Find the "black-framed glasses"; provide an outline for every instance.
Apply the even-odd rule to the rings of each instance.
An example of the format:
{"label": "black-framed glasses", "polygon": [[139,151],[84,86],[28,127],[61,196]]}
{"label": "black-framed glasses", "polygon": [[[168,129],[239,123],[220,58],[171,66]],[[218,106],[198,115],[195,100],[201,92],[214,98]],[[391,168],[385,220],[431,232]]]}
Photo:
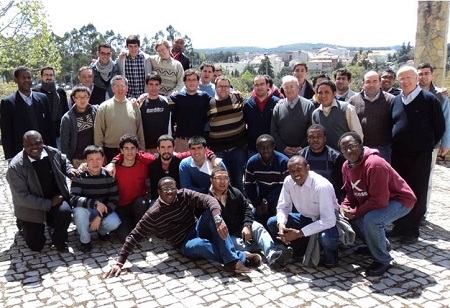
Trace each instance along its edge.
{"label": "black-framed glasses", "polygon": [[160,190],[166,193],[169,192],[177,191],[177,187],[173,186],[175,187],[167,187],[159,188]]}
{"label": "black-framed glasses", "polygon": [[357,148],[357,146],[358,148],[360,144],[358,143],[356,144],[350,144],[346,146],[342,147],[341,148],[341,152],[345,153],[346,152],[350,150],[351,151]]}

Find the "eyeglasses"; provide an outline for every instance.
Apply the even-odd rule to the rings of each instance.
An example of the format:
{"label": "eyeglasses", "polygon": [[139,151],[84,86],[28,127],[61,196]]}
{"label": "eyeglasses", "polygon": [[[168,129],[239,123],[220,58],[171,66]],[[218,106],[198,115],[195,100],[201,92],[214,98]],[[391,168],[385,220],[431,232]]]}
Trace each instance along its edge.
{"label": "eyeglasses", "polygon": [[394,79],[394,76],[391,76],[387,75],[385,76],[381,76],[382,79],[387,79],[391,80]]}
{"label": "eyeglasses", "polygon": [[222,176],[224,177],[218,176],[214,176],[213,178],[214,180],[223,181],[228,181],[229,179],[229,177],[227,176]]}
{"label": "eyeglasses", "polygon": [[74,99],[85,100],[89,100],[90,97],[88,96],[74,96]]}
{"label": "eyeglasses", "polygon": [[127,88],[127,85],[115,85],[112,87],[117,88],[121,88],[122,89]]}
{"label": "eyeglasses", "polygon": [[166,193],[168,192],[172,192],[177,191],[177,187],[173,186],[175,187],[169,187],[159,188],[160,190]]}
{"label": "eyeglasses", "polygon": [[223,86],[221,85],[216,87],[219,89],[227,89],[231,87],[229,86]]}
{"label": "eyeglasses", "polygon": [[359,143],[357,144],[350,144],[344,147],[341,147],[341,152],[344,153],[350,150],[351,151],[357,148],[357,146],[358,148],[360,144]]}
{"label": "eyeglasses", "polygon": [[284,86],[283,88],[287,90],[293,89],[297,88],[297,85],[292,85],[290,86]]}

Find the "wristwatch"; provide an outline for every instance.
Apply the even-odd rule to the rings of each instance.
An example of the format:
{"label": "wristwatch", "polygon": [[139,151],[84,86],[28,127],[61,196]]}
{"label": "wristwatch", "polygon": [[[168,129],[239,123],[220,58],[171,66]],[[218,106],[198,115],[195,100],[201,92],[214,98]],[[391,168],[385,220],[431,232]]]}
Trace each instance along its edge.
{"label": "wristwatch", "polygon": [[214,221],[216,224],[220,224],[223,220],[223,219],[220,215],[216,215],[214,218]]}

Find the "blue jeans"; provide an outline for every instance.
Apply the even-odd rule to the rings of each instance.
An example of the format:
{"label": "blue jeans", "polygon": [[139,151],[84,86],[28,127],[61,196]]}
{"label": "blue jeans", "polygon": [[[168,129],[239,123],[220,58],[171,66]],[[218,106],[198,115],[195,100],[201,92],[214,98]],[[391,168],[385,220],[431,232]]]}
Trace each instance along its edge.
{"label": "blue jeans", "polygon": [[[80,236],[80,242],[85,244],[90,242],[91,238],[89,227],[91,222],[97,215],[97,210],[89,208],[75,207],[73,210],[73,216],[78,232]],[[117,214],[114,212],[110,213],[101,221],[99,229],[97,231],[100,235],[104,235],[116,229],[120,225],[121,221]]]}
{"label": "blue jeans", "polygon": [[246,258],[244,253],[241,251],[236,251],[234,247],[233,242],[229,235],[224,241],[217,232],[216,226],[212,217],[210,210],[206,209],[196,223],[188,232],[184,241],[179,248],[181,254],[193,260],[204,259],[218,262],[224,264],[237,260],[245,263]]}
{"label": "blue jeans", "polygon": [[230,178],[230,182],[232,186],[238,188],[243,193],[243,179],[245,168],[247,161],[247,150],[243,147],[237,147],[230,151],[215,151],[216,156],[222,159],[229,173]]}
{"label": "blue jeans", "polygon": [[273,252],[284,249],[282,245],[276,245],[268,231],[264,227],[263,225],[255,221],[254,220],[251,227],[252,235],[252,239],[251,243],[247,243],[243,240],[241,236],[231,235],[231,238],[234,244],[234,246],[237,250],[244,251],[255,252],[261,250],[269,263],[271,259]]}
{"label": "blue jeans", "polygon": [[404,216],[409,213],[411,209],[404,206],[400,203],[390,199],[388,206],[368,212],[364,217],[355,219],[350,222],[352,227],[356,234],[368,247],[375,261],[382,263],[389,263],[392,259],[392,258],[387,250],[387,245],[389,242],[386,237],[385,230],[386,225]]}
{"label": "blue jeans", "polygon": [[[319,242],[322,248],[323,246],[324,262],[327,264],[331,264],[336,265],[338,261],[338,256],[339,234],[336,226],[322,231],[318,235]],[[313,222],[311,218],[302,216],[298,213],[289,213],[287,222],[285,226],[288,228],[293,228],[299,230]],[[290,246],[293,248],[294,252],[305,253],[309,241],[309,237],[302,237],[291,242]],[[276,237],[278,232],[277,220],[276,216],[272,216],[267,223],[268,229],[272,236]]]}
{"label": "blue jeans", "polygon": [[391,145],[389,144],[390,145],[380,146],[371,146],[369,147],[375,149],[379,150],[380,154],[378,155],[383,158],[390,164],[391,164],[391,154],[392,150],[391,149]]}

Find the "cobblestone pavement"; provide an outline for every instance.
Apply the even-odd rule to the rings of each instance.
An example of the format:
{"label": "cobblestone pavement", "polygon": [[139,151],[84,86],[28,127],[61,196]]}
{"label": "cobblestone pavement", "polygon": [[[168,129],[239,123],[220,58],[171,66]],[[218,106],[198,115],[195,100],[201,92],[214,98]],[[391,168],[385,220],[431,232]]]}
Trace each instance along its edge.
{"label": "cobblestone pavement", "polygon": [[413,245],[401,247],[398,242],[392,242],[395,264],[384,276],[373,278],[364,276],[364,267],[371,263],[370,259],[354,255],[355,246],[342,248],[340,252],[340,266],[334,269],[316,268],[305,268],[295,264],[289,264],[283,272],[273,272],[265,265],[247,275],[235,276],[223,272],[220,265],[203,261],[193,262],[183,257],[164,242],[156,239],[143,242],[126,264],[121,276],[103,281],[101,276],[114,262],[121,245],[115,237],[104,243],[93,238],[94,248],[90,254],[84,254],[79,250],[76,232],[71,224],[69,241],[70,253],[59,253],[47,247],[40,253],[33,252],[26,248],[23,238],[16,233],[15,219],[12,213],[11,196],[5,177],[6,164],[3,159],[0,163],[0,235],[0,307],[206,307],[397,307],[450,307],[450,205],[448,194],[450,187],[450,164],[441,163],[435,167],[432,204],[428,217],[428,223],[422,229],[420,241]]}

